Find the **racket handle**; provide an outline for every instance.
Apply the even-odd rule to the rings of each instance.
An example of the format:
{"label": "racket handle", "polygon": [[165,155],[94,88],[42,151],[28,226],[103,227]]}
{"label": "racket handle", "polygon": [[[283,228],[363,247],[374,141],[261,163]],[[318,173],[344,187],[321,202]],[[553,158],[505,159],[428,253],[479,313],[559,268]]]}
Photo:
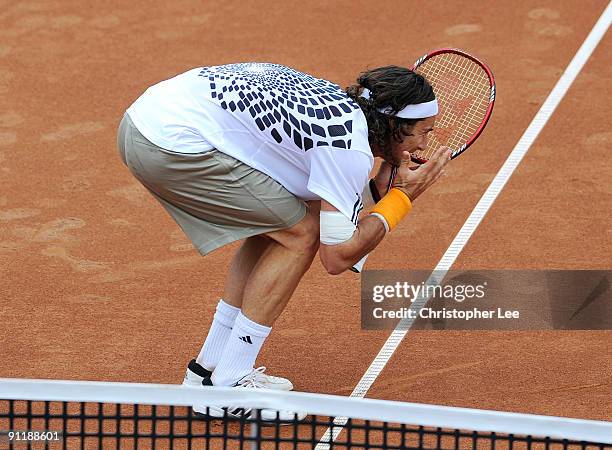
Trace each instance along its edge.
{"label": "racket handle", "polygon": [[393,183],[395,179],[397,173],[398,167],[394,165],[392,168],[392,169],[388,185],[386,191],[386,193],[389,192],[389,191],[393,185]]}
{"label": "racket handle", "polygon": [[350,270],[356,273],[361,273],[363,269],[363,267],[369,254],[366,254],[363,258],[353,265]]}

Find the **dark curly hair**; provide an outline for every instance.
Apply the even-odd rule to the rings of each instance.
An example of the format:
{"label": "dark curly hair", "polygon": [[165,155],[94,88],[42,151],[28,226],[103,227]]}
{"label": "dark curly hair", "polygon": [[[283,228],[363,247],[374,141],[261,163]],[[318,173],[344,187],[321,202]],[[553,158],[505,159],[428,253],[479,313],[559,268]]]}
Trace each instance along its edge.
{"label": "dark curly hair", "polygon": [[[389,109],[392,116],[410,104],[416,104],[431,101],[435,99],[433,88],[424,77],[406,68],[391,65],[366,71],[360,74],[355,85],[346,88],[346,92],[361,108],[367,120],[370,142],[378,145],[384,155],[390,155],[391,149],[391,140],[401,143],[405,136],[409,135],[413,127],[420,119],[405,119],[389,116],[378,111],[379,108]],[[359,96],[365,87],[370,90],[370,100]]]}

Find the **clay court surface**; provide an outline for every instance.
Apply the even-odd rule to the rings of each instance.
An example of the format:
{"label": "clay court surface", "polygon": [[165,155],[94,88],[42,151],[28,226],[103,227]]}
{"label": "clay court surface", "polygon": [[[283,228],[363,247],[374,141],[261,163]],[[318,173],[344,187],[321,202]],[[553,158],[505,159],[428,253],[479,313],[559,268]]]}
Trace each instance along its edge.
{"label": "clay court surface", "polygon": [[[181,383],[186,363],[197,354],[204,339],[236,244],[201,258],[164,210],[146,193],[121,162],[115,147],[116,129],[125,109],[150,85],[193,67],[245,61],[279,62],[347,87],[362,69],[390,64],[409,65],[427,50],[450,45],[472,51],[489,63],[496,75],[498,98],[491,123],[476,145],[450,165],[447,176],[417,201],[412,215],[382,243],[368,261],[368,269],[433,269],[608,3],[604,1],[495,1],[489,9],[481,2],[311,2],[122,2],[110,0],[89,5],[76,1],[0,2],[0,344],[1,352],[0,377]],[[612,71],[612,43],[608,32],[453,267],[463,269],[611,269],[612,174],[608,92]],[[410,332],[370,391],[367,397],[606,420],[612,419],[612,335],[610,331],[475,332]],[[389,334],[360,330],[358,275],[328,276],[317,258],[273,331],[259,360],[270,372],[292,378],[297,390],[349,395]]]}

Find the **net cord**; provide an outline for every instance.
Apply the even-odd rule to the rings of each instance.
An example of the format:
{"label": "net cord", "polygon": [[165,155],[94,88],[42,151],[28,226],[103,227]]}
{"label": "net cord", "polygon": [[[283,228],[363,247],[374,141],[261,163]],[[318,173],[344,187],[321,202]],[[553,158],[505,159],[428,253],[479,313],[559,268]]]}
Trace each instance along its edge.
{"label": "net cord", "polygon": [[476,431],[528,435],[597,442],[612,443],[612,422],[577,419],[421,404],[369,399],[358,399],[324,394],[272,391],[265,391],[212,387],[185,387],[177,385],[80,381],[16,379],[0,378],[0,399],[44,401],[94,402],[132,404],[190,406],[194,404],[207,405],[246,407],[278,410],[303,411],[313,415],[349,417],[359,419],[457,429],[468,429]]}

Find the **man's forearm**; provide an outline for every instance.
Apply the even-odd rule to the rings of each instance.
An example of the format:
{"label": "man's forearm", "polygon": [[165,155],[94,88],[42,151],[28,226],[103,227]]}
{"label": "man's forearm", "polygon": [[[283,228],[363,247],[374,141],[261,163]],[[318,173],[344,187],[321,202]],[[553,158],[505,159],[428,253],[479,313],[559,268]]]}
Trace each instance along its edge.
{"label": "man's forearm", "polygon": [[327,245],[321,244],[320,249],[320,256],[323,263],[327,270],[331,274],[338,274],[343,272],[351,267],[358,261],[373,250],[382,240],[386,233],[385,228],[381,220],[374,216],[366,216],[360,221],[358,226],[351,238],[343,243],[334,245]]}

